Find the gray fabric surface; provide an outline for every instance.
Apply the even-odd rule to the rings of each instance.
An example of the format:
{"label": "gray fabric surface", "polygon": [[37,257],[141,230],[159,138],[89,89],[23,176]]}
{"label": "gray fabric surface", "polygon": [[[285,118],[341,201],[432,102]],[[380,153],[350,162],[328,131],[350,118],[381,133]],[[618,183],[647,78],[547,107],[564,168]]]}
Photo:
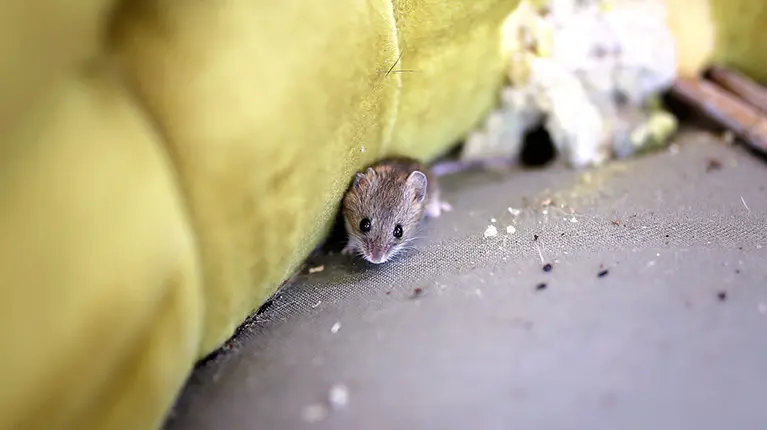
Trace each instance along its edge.
{"label": "gray fabric surface", "polygon": [[[166,428],[173,429],[657,429],[766,429],[767,417],[767,164],[738,148],[729,147],[703,132],[687,132],[679,140],[679,154],[666,151],[584,174],[559,166],[533,171],[471,173],[443,179],[446,196],[455,210],[425,226],[424,237],[408,256],[381,267],[349,262],[340,256],[323,256],[310,264],[326,266],[322,273],[304,273],[233,341],[230,349],[195,371]],[[338,383],[348,388],[348,403],[339,408],[328,404],[328,391]],[[497,237],[483,237],[492,217],[496,219]],[[723,163],[720,169],[707,170],[713,158]],[[554,268],[543,272],[541,257]],[[551,196],[554,207],[540,207]],[[522,209],[517,217],[507,207]]]}

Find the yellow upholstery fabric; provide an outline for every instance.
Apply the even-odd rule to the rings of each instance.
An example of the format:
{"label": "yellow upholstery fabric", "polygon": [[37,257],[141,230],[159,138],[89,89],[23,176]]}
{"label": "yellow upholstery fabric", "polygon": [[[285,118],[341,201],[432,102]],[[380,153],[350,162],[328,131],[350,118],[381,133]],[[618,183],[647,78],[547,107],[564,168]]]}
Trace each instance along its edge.
{"label": "yellow upholstery fabric", "polygon": [[492,108],[503,73],[497,30],[517,0],[381,0],[287,1],[78,0],[74,1],[0,0],[0,127],[0,196],[6,207],[1,213],[0,272],[0,430],[75,429],[157,429],[195,360],[212,351],[296,269],[327,232],[352,171],[391,152],[429,159],[462,137]]}
{"label": "yellow upholstery fabric", "polygon": [[665,0],[669,11],[669,23],[675,35],[680,52],[679,59],[680,73],[690,76],[697,75],[713,62],[731,66],[762,82],[767,82],[767,46],[764,42],[767,25],[767,3],[759,0]]}

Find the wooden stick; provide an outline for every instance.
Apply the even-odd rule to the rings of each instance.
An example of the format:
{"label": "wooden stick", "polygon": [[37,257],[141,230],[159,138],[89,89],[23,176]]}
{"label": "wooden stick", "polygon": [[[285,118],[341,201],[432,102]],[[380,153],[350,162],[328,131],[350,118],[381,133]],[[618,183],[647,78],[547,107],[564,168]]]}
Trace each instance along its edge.
{"label": "wooden stick", "polygon": [[693,78],[679,78],[675,81],[670,93],[683,102],[691,106],[698,111],[721,126],[732,131],[748,145],[753,148],[767,154],[767,120],[758,109],[743,101],[726,91],[709,82]]}
{"label": "wooden stick", "polygon": [[767,90],[759,84],[742,74],[734,70],[721,66],[714,66],[709,72],[709,79],[721,87],[735,94],[740,98],[760,110],[763,114],[767,114]]}

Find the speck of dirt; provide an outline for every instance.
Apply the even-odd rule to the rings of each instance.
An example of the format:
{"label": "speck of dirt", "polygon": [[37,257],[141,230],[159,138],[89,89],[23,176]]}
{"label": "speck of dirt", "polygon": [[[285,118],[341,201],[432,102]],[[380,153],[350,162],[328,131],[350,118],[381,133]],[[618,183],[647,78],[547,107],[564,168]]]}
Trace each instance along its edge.
{"label": "speck of dirt", "polygon": [[545,289],[547,288],[547,284],[545,283],[540,283],[536,286],[536,290],[540,291]]}
{"label": "speck of dirt", "polygon": [[727,298],[727,293],[724,291],[720,291],[717,295],[717,297],[719,300],[720,301],[725,301]]}
{"label": "speck of dirt", "polygon": [[613,223],[611,224],[618,226],[620,226],[621,225],[620,220],[615,220],[611,222]]}
{"label": "speck of dirt", "polygon": [[419,287],[418,287],[414,289],[411,298],[415,299],[421,296],[423,292],[423,289]]}
{"label": "speck of dirt", "polygon": [[607,276],[609,272],[610,271],[606,269],[601,271],[596,275],[601,278]]}
{"label": "speck of dirt", "polygon": [[534,234],[533,239],[535,241],[537,241],[539,237],[537,234]]}
{"label": "speck of dirt", "polygon": [[735,272],[736,274],[740,274],[741,273],[740,269],[736,269]]}
{"label": "speck of dirt", "polygon": [[389,295],[392,293],[389,291],[388,291],[384,294]]}
{"label": "speck of dirt", "polygon": [[711,172],[716,170],[720,170],[723,166],[721,161],[719,160],[714,158],[710,158],[707,163],[706,172]]}
{"label": "speck of dirt", "polygon": [[563,237],[564,237],[565,233],[563,231],[560,236]]}
{"label": "speck of dirt", "polygon": [[667,238],[669,238],[669,235],[667,234],[664,236]]}
{"label": "speck of dirt", "polygon": [[553,268],[552,264],[548,263],[542,267],[542,268],[544,272],[550,272]]}

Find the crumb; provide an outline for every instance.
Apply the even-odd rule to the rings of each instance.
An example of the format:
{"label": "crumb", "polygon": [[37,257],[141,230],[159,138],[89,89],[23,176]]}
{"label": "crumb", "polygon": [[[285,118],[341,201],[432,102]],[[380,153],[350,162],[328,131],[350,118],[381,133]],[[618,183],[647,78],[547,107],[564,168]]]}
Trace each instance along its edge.
{"label": "crumb", "polygon": [[506,232],[509,234],[514,234],[516,232],[516,228],[513,226],[510,225],[506,227]]}
{"label": "crumb", "polygon": [[495,223],[496,221],[496,219],[495,218],[491,218],[490,221],[491,223]]}
{"label": "crumb", "polygon": [[319,266],[310,268],[309,269],[309,274],[319,273],[320,272],[324,271],[325,268],[324,265]]}
{"label": "crumb", "polygon": [[497,236],[497,229],[495,226],[491,225],[489,226],[488,226],[484,233],[484,237],[486,238],[493,237]]}
{"label": "crumb", "polygon": [[606,269],[601,271],[596,275],[601,278],[601,277],[605,277],[609,272],[610,271]]}
{"label": "crumb", "polygon": [[349,395],[348,390],[345,385],[341,384],[336,384],[330,389],[329,394],[329,401],[332,406],[336,408],[341,408],[345,406],[348,402]]}
{"label": "crumb", "polygon": [[717,159],[713,158],[710,158],[707,163],[706,172],[710,172],[715,170],[719,170],[723,167],[722,162]]}
{"label": "crumb", "polygon": [[717,295],[718,299],[721,301],[725,301],[727,298],[727,293],[724,291],[720,291]]}
{"label": "crumb", "polygon": [[550,272],[553,268],[552,264],[548,263],[544,265],[542,269],[543,269],[544,272]]}
{"label": "crumb", "polygon": [[547,284],[545,283],[540,283],[536,286],[536,290],[543,290],[547,288]]}
{"label": "crumb", "polygon": [[533,240],[536,241],[538,240],[539,236],[536,234],[534,234]]}
{"label": "crumb", "polygon": [[728,145],[733,143],[735,139],[735,134],[730,130],[726,130],[722,135],[721,137],[724,142],[724,143],[728,144]]}
{"label": "crumb", "polygon": [[415,299],[422,295],[423,291],[423,289],[419,287],[418,287],[413,290],[413,294],[411,298]]}
{"label": "crumb", "polygon": [[307,406],[303,408],[302,413],[302,418],[307,422],[317,422],[322,420],[327,417],[328,412],[327,408],[323,405],[319,403],[315,403]]}
{"label": "crumb", "polygon": [[333,334],[337,333],[340,329],[341,327],[341,323],[339,322],[335,322],[331,328],[330,330]]}

